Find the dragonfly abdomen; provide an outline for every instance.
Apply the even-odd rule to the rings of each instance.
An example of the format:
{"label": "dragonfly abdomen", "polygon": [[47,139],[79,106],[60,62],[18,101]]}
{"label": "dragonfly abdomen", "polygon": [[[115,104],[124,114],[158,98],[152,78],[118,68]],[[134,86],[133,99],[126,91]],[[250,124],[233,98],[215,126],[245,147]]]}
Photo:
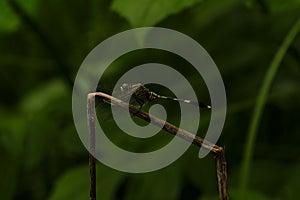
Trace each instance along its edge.
{"label": "dragonfly abdomen", "polygon": [[163,96],[157,95],[157,98],[166,99],[179,102],[182,102],[194,105],[194,106],[198,106],[202,108],[212,109],[211,108],[211,106],[197,101],[188,100],[184,99],[180,99],[166,96]]}

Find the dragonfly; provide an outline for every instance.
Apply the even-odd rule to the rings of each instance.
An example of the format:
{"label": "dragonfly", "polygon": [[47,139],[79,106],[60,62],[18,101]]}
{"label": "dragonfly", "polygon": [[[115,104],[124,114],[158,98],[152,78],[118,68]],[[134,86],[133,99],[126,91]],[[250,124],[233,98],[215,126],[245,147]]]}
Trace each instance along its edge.
{"label": "dragonfly", "polygon": [[141,109],[144,104],[148,101],[153,101],[159,99],[165,99],[173,101],[187,103],[195,106],[199,106],[200,108],[211,109],[211,106],[207,104],[197,101],[190,100],[184,99],[180,99],[168,96],[164,96],[156,93],[152,91],[142,84],[140,83],[135,83],[127,84],[129,83],[124,83],[120,88],[122,94],[119,98],[121,99],[127,96],[131,97],[139,104],[140,108]]}

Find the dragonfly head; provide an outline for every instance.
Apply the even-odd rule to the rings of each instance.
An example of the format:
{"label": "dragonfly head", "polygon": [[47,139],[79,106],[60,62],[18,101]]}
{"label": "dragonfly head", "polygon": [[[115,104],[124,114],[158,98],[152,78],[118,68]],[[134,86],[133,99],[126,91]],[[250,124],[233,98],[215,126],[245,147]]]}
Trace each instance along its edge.
{"label": "dragonfly head", "polygon": [[123,92],[128,91],[130,87],[129,84],[123,83],[121,87],[120,88],[121,91]]}

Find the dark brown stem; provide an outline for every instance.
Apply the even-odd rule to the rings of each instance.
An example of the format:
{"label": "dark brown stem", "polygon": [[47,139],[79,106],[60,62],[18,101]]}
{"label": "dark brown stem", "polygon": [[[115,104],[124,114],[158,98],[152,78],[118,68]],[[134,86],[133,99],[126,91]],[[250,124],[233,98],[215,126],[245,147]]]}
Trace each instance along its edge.
{"label": "dark brown stem", "polygon": [[92,156],[95,155],[95,108],[95,103],[94,99],[95,99],[93,95],[88,95],[87,103],[87,107],[88,113],[87,113],[89,132],[89,146],[90,150],[89,157],[90,179],[90,200],[96,200],[96,173],[95,158]]}
{"label": "dark brown stem", "polygon": [[[167,122],[145,112],[131,105],[109,95],[101,92],[97,92],[95,93],[90,93],[88,96],[88,107],[89,131],[90,136],[94,145],[95,140],[94,136],[95,132],[95,112],[94,101],[95,96],[99,96],[99,97],[103,98],[114,105],[116,105],[126,110],[129,109],[130,113],[131,113],[138,117],[159,127],[163,127],[164,130],[185,140],[192,143],[198,147],[202,147],[210,151],[215,155],[216,163],[217,176],[218,180],[219,194],[221,200],[229,200],[227,181],[227,166],[224,153],[224,149],[222,147],[218,146],[185,130],[179,128]],[[89,110],[93,108],[93,111]],[[95,181],[95,179],[92,180]]]}
{"label": "dark brown stem", "polygon": [[225,157],[225,153],[224,148],[219,154],[215,156],[216,166],[217,176],[218,180],[219,196],[221,200],[229,200],[229,196],[227,180],[227,165]]}

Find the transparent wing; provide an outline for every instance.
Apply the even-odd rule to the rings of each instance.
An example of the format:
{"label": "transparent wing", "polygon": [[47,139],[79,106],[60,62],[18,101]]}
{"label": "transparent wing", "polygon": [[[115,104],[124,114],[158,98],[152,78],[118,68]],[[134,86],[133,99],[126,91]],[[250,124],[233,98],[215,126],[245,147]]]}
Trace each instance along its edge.
{"label": "transparent wing", "polygon": [[[115,105],[108,100],[104,99],[99,99],[96,103],[96,111],[100,122],[108,122],[113,120],[112,114],[111,111],[111,105],[113,106]],[[113,93],[113,95],[114,97],[126,102],[127,102],[130,100],[129,104],[134,104],[136,103],[134,98],[130,98],[133,94],[142,84],[123,84],[117,92]]]}

